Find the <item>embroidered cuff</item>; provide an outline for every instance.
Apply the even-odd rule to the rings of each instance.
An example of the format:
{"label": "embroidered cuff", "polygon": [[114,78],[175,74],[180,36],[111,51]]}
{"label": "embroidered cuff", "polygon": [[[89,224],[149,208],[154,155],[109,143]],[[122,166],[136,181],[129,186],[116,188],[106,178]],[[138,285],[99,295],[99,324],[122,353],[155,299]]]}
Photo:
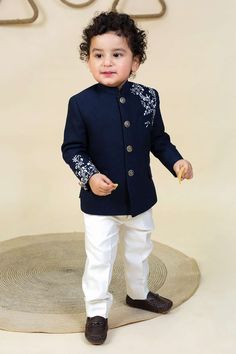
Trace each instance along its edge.
{"label": "embroidered cuff", "polygon": [[79,178],[80,182],[79,183],[81,187],[85,190],[88,190],[88,188],[87,184],[89,180],[95,173],[99,173],[99,172],[95,166],[91,161],[91,160],[85,158],[81,155],[75,155],[72,159],[72,160],[74,164],[74,170],[73,168],[75,175]]}

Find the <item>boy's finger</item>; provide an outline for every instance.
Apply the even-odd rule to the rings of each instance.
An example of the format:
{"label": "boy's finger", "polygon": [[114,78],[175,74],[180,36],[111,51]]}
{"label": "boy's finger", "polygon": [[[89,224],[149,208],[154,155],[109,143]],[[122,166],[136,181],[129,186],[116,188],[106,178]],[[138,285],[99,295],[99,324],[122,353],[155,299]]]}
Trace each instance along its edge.
{"label": "boy's finger", "polygon": [[112,183],[112,182],[107,176],[103,175],[102,176],[102,181],[107,185],[113,184]]}
{"label": "boy's finger", "polygon": [[177,176],[179,181],[180,184],[181,182],[183,177],[184,169],[185,171],[184,167],[181,167],[179,171]]}
{"label": "boy's finger", "polygon": [[100,188],[101,192],[106,193],[113,191],[112,190],[111,186],[109,185],[105,185],[107,186],[104,186]]}
{"label": "boy's finger", "polygon": [[104,193],[108,193],[108,192],[110,193],[115,190],[118,186],[118,184],[113,183],[111,184],[105,184],[101,189]]}

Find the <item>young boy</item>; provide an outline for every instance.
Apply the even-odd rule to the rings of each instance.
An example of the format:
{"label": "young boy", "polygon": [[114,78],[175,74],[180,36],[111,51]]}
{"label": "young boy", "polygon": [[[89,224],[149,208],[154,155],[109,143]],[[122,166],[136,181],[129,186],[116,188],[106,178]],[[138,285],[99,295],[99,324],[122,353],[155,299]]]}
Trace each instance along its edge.
{"label": "young boy", "polygon": [[108,12],[97,15],[83,32],[83,41],[80,46],[81,59],[86,60],[90,70],[97,83],[70,98],[62,148],[63,157],[80,181],[81,188],[80,197],[85,226],[85,245],[87,258],[82,283],[85,299],[87,317],[85,336],[92,344],[102,344],[106,339],[108,327],[108,316],[112,301],[112,296],[108,290],[112,274],[112,270],[116,255],[120,226],[124,227],[125,263],[125,274],[127,290],[126,302],[129,306],[160,313],[166,313],[172,306],[172,301],[148,291],[148,257],[152,249],[151,234],[153,227],[151,208],[157,201],[155,189],[152,179],[149,155],[151,151],[174,176],[184,179],[192,179],[192,168],[190,163],[182,158],[165,131],[160,111],[158,93],[154,89],[128,81],[129,76],[135,73],[146,58],[146,36],[144,31],[140,30],[128,15]]}

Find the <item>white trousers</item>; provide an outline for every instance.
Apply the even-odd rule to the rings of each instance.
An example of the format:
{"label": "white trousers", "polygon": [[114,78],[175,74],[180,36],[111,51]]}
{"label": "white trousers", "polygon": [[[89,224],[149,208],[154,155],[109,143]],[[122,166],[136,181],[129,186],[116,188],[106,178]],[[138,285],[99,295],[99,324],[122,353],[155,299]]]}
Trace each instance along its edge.
{"label": "white trousers", "polygon": [[107,318],[113,300],[112,295],[108,290],[112,275],[113,265],[116,257],[120,228],[122,227],[124,238],[124,258],[125,274],[127,293],[132,299],[145,299],[149,291],[148,286],[148,277],[149,273],[148,258],[152,250],[151,232],[154,228],[151,209],[137,216],[133,217],[129,215],[121,216],[105,216],[84,214],[85,232],[85,248],[87,257],[82,282],[82,286],[85,299],[87,317],[100,316]]}

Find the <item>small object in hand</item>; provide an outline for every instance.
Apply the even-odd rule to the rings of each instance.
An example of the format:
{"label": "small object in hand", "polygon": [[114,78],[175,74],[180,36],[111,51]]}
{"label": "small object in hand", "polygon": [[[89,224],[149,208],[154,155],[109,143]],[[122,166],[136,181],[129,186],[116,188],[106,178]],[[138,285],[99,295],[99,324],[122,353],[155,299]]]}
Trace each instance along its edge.
{"label": "small object in hand", "polygon": [[182,180],[182,175],[184,171],[184,167],[182,167],[179,172],[178,174],[178,178],[180,185]]}
{"label": "small object in hand", "polygon": [[115,190],[118,186],[118,184],[113,183],[113,184],[115,188]]}

